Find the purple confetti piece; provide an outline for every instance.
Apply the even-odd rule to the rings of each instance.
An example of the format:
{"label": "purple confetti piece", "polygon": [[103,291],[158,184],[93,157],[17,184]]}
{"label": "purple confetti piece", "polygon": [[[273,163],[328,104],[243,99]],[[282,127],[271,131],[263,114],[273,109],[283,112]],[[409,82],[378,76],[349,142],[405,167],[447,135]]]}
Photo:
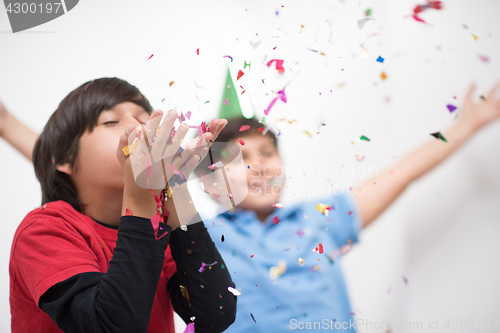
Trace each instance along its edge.
{"label": "purple confetti piece", "polygon": [[194,323],[190,322],[192,323],[187,324],[185,331],[182,333],[195,333]]}
{"label": "purple confetti piece", "polygon": [[454,111],[458,108],[456,106],[449,104],[448,103],[447,107],[451,113],[452,112]]}

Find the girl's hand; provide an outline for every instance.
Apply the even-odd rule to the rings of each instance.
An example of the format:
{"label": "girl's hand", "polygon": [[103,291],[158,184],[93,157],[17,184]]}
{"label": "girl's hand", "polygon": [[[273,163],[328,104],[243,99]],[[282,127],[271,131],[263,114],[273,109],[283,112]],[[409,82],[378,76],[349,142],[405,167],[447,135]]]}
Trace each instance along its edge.
{"label": "girl's hand", "polygon": [[500,82],[498,82],[488,93],[485,97],[485,100],[475,101],[474,102],[473,93],[476,87],[475,83],[472,84],[463,103],[460,122],[468,126],[472,126],[473,130],[475,131],[496,119],[500,118],[500,99],[498,96],[497,92],[500,88]]}

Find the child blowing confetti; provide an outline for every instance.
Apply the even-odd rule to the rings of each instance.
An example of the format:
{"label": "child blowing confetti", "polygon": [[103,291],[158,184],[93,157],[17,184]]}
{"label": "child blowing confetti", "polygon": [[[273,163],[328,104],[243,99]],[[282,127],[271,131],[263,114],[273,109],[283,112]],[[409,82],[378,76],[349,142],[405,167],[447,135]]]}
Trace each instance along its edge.
{"label": "child blowing confetti", "polygon": [[[152,112],[150,104],[137,88],[118,78],[102,78],[83,84],[68,95],[50,118],[33,148],[33,164],[42,189],[42,206],[30,212],[19,225],[13,240],[9,267],[10,279],[10,301],[13,332],[174,332],[173,310],[198,331],[223,332],[235,319],[236,298],[228,289],[234,285],[222,259],[203,224],[199,222],[180,229],[178,209],[196,219],[196,210],[189,199],[175,206],[170,198],[164,204],[169,218],[159,225],[160,237],[156,237],[150,218],[155,216],[157,205],[149,189],[140,188],[135,182],[129,155],[124,154],[123,149],[133,128],[140,125],[135,118],[145,122],[154,117],[163,115],[161,111]],[[170,111],[158,131],[153,148],[167,145],[177,115],[176,111]],[[217,125],[225,125],[226,121],[215,119],[210,123],[209,132],[202,134],[206,140],[218,137]],[[171,140],[171,145],[177,150],[188,128],[181,125]],[[185,165],[200,159],[190,149],[176,157]],[[174,186],[172,196],[189,197],[186,186]],[[197,271],[201,262],[214,263],[212,267],[201,274]],[[11,134],[2,130],[2,135],[15,145]],[[186,177],[189,173],[188,169],[181,170]],[[0,123],[7,113],[5,107]]]}
{"label": "child blowing confetti", "polygon": [[[500,99],[495,96],[500,87],[500,82],[486,95],[484,101],[473,101],[474,84],[470,89],[463,104],[461,118],[454,128],[443,134],[448,142],[436,139],[403,158],[395,167],[364,183],[365,194],[352,196],[347,194],[335,195],[325,200],[301,203],[289,206],[279,204],[281,191],[284,187],[284,177],[276,137],[270,130],[262,134],[259,129],[262,125],[258,121],[241,118],[232,119],[215,141],[239,143],[239,139],[244,140],[245,145],[240,145],[247,172],[248,195],[232,212],[226,212],[207,222],[212,238],[218,240],[218,248],[231,271],[238,288],[237,293],[226,284],[205,291],[225,296],[231,290],[238,295],[238,309],[235,322],[225,332],[284,332],[304,327],[310,332],[322,332],[326,329],[307,329],[306,323],[322,322],[327,319],[328,329],[333,330],[340,326],[342,331],[356,331],[350,323],[355,320],[348,297],[342,272],[336,258],[349,250],[357,242],[359,231],[374,221],[404,190],[408,185],[435,167],[482,127],[500,118]],[[198,271],[201,263],[221,263],[220,259],[204,257],[191,265],[189,272]],[[60,288],[52,297],[60,296],[66,289]],[[196,295],[190,295],[192,304]],[[203,274],[211,271],[204,268]],[[115,251],[114,261],[119,254]],[[219,156],[213,156],[215,162]]]}

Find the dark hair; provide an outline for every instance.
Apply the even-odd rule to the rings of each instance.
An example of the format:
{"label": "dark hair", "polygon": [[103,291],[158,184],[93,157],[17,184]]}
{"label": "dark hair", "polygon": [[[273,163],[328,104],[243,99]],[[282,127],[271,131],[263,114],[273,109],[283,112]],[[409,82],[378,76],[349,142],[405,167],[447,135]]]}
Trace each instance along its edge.
{"label": "dark hair", "polygon": [[59,200],[64,200],[70,204],[79,212],[84,212],[77,195],[75,186],[67,173],[60,172],[56,169],[56,165],[62,165],[68,163],[72,168],[78,154],[80,138],[86,131],[92,132],[97,123],[99,115],[103,111],[111,109],[118,104],[125,102],[132,102],[142,107],[151,115],[152,108],[149,102],[136,87],[123,80],[116,78],[100,78],[84,83],[67,95],[61,102],[46,124],[43,131],[35,144],[33,152],[33,162],[36,175],[41,184],[42,196],[42,205],[48,202]]}
{"label": "dark hair", "polygon": [[[240,116],[238,117],[229,119],[227,125],[221,132],[218,136],[215,142],[226,142],[246,136],[254,134],[260,134],[260,128],[263,132],[266,126],[258,121],[256,118],[252,118],[248,119],[244,117]],[[277,149],[277,137],[273,132],[269,130],[265,135],[272,141]],[[244,131],[240,131],[241,127],[246,125],[250,128]]]}

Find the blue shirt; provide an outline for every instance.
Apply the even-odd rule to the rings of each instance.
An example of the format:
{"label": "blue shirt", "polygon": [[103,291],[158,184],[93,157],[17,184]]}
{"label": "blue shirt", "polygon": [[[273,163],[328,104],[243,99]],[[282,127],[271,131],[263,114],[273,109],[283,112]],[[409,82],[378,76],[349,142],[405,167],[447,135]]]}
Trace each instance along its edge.
{"label": "blue shirt", "polygon": [[[226,212],[204,223],[225,262],[233,280],[241,294],[238,298],[236,320],[225,332],[283,332],[305,329],[309,332],[324,332],[329,330],[354,332],[355,320],[349,303],[345,283],[337,257],[330,259],[327,255],[347,244],[356,243],[361,226],[361,222],[355,201],[349,193],[331,196],[325,200],[318,200],[296,204],[282,209],[276,208],[266,221],[261,222],[253,211],[235,210],[233,214]],[[316,210],[316,203],[328,204],[332,207],[327,216]],[[313,251],[320,243],[323,245],[324,254]],[[272,223],[275,216],[279,217],[279,224]]]}

